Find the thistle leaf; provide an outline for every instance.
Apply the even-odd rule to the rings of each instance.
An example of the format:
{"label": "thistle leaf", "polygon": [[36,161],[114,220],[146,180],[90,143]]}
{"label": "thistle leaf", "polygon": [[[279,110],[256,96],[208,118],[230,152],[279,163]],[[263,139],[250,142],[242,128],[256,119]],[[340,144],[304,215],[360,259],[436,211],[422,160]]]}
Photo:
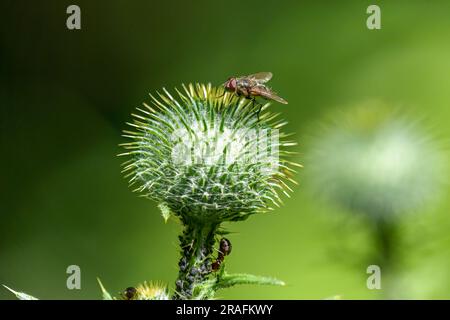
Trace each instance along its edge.
{"label": "thistle leaf", "polygon": [[276,285],[283,286],[286,284],[282,281],[271,277],[260,276],[248,274],[227,274],[222,266],[218,276],[214,279],[211,279],[202,283],[195,288],[194,298],[199,300],[206,299],[210,299],[214,296],[216,291],[220,289],[228,288],[236,285],[245,284],[270,285]]}
{"label": "thistle leaf", "polygon": [[98,283],[101,289],[102,293],[103,300],[114,300],[112,296],[110,294],[104,287],[102,283],[98,277],[97,279]]}
{"label": "thistle leaf", "polygon": [[10,288],[5,285],[3,285],[6,289],[13,293],[19,300],[40,300],[32,296],[22,292],[18,292]]}
{"label": "thistle leaf", "polygon": [[263,276],[259,276],[250,274],[226,274],[226,273],[221,276],[216,285],[216,288],[219,289],[231,287],[235,285],[244,284],[270,285],[284,286],[285,284],[284,282],[275,278]]}

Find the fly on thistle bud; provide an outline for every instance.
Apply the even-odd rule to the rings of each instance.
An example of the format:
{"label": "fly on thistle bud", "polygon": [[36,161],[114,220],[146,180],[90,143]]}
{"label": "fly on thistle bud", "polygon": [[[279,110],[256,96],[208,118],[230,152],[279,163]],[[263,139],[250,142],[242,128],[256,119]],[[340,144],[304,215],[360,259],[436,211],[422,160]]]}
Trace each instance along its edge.
{"label": "fly on thistle bud", "polygon": [[265,211],[281,203],[280,192],[288,195],[289,188],[285,181],[292,181],[290,163],[284,157],[284,148],[295,144],[289,141],[284,141],[285,135],[278,130],[286,123],[281,120],[275,121],[275,115],[267,113],[259,118],[256,114],[260,107],[249,101],[224,92],[223,88],[213,88],[209,85],[196,85],[183,86],[184,92],[177,91],[176,98],[165,89],[155,97],[151,94],[152,102],[138,109],[139,113],[134,115],[134,121],[128,124],[134,129],[125,131],[125,136],[133,141],[122,145],[128,150],[123,155],[130,157],[124,166],[124,171],[135,191],[141,192],[184,220],[207,221],[213,223],[242,220],[254,213]]}

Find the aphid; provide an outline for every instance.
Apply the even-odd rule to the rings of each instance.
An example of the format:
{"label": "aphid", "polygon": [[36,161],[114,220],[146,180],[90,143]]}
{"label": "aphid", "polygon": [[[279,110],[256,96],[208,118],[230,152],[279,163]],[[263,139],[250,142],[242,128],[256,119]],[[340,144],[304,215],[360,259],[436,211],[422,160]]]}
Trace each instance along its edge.
{"label": "aphid", "polygon": [[131,300],[136,296],[137,290],[136,288],[132,287],[128,287],[123,291],[122,295],[125,300]]}
{"label": "aphid", "polygon": [[223,237],[220,241],[219,247],[219,251],[217,259],[213,262],[211,266],[213,271],[217,271],[220,267],[224,259],[224,256],[228,255],[231,253],[232,247],[231,243],[228,239],[224,238]]}
{"label": "aphid", "polygon": [[236,77],[232,77],[227,80],[224,84],[224,88],[226,91],[233,92],[239,96],[243,96],[254,101],[255,101],[255,97],[259,96],[265,99],[269,100],[273,100],[279,102],[283,104],[287,104],[288,102],[279,96],[273,91],[268,87],[264,84],[272,78],[273,74],[270,72],[261,72],[259,73],[253,74],[246,76]]}

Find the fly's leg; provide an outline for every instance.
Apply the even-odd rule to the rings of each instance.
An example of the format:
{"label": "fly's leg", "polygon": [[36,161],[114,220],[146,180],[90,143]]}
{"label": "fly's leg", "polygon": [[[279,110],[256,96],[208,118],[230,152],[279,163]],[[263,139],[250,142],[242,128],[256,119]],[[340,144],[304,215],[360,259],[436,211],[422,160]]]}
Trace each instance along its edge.
{"label": "fly's leg", "polygon": [[245,98],[252,101],[252,107],[254,107],[255,99],[255,98],[248,94],[244,96],[246,97]]}
{"label": "fly's leg", "polygon": [[259,108],[257,112],[257,117],[259,123],[260,118],[259,118],[262,108],[262,103],[261,105],[260,103]]}
{"label": "fly's leg", "polygon": [[256,103],[257,104],[259,105],[259,108],[257,112],[256,113],[258,121],[259,121],[259,116],[262,109],[262,104],[261,104],[256,101],[256,97],[252,96],[250,96],[250,95],[245,98],[253,100],[252,101],[252,108],[254,108]]}

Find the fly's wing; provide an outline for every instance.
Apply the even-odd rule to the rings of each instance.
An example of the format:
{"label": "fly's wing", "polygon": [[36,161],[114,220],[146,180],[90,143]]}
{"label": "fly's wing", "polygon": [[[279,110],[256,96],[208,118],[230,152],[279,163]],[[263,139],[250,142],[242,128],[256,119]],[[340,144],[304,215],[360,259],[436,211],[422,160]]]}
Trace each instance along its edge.
{"label": "fly's wing", "polygon": [[245,77],[246,78],[252,79],[258,83],[265,83],[269,81],[272,77],[274,75],[270,72],[260,72],[258,73],[252,74]]}
{"label": "fly's wing", "polygon": [[273,100],[283,104],[288,104],[288,102],[282,98],[280,97],[268,88],[264,86],[257,86],[250,89],[250,94],[254,96],[260,96],[266,99]]}

